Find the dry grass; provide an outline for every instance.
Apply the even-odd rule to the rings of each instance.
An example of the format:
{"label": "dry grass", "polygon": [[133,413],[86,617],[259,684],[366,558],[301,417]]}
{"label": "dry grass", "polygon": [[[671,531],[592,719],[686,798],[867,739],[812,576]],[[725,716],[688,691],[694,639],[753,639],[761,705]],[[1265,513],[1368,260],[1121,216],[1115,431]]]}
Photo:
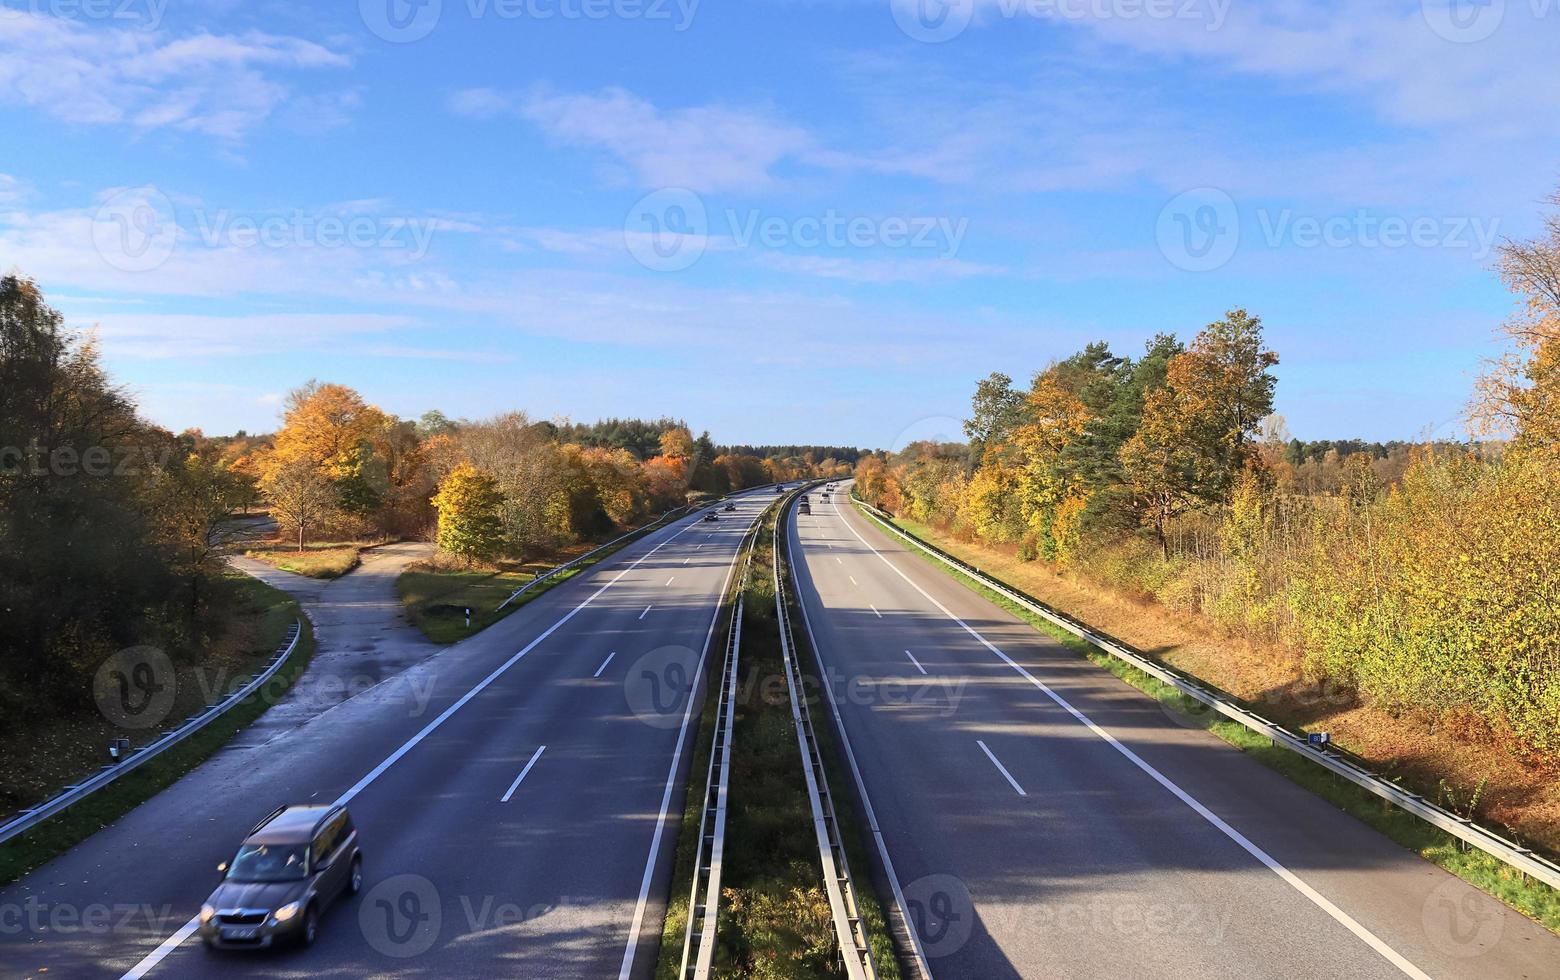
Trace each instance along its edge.
{"label": "dry grass", "polygon": [[295,543],[279,539],[271,539],[250,545],[244,552],[247,556],[267,563],[281,570],[317,579],[336,579],[358,567],[363,550],[381,542],[360,541],[307,543],[300,554]]}

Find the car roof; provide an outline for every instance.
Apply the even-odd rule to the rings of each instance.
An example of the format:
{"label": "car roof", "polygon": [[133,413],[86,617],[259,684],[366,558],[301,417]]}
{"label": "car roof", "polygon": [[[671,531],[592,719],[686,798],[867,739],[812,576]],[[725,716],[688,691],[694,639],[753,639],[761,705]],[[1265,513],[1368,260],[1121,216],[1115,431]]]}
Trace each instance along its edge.
{"label": "car roof", "polygon": [[319,805],[300,805],[283,808],[255,829],[246,839],[246,843],[280,844],[285,843],[306,843],[312,839],[313,831],[328,814],[334,811],[334,807]]}

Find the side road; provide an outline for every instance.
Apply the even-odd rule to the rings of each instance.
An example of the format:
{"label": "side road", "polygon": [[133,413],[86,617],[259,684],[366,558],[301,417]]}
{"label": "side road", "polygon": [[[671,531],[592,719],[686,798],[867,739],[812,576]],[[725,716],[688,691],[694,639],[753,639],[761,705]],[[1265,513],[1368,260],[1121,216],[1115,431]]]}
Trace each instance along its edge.
{"label": "side road", "polygon": [[402,542],[364,550],[360,567],[335,580],[321,580],[281,571],[264,562],[241,556],[229,557],[230,566],[294,597],[315,628],[316,652],[309,668],[283,699],[232,740],[224,752],[260,747],[283,733],[294,730],[326,710],[377,685],[380,681],[398,674],[442,649],[428,640],[406,620],[394,583],[408,564],[431,557],[435,546],[424,542]]}

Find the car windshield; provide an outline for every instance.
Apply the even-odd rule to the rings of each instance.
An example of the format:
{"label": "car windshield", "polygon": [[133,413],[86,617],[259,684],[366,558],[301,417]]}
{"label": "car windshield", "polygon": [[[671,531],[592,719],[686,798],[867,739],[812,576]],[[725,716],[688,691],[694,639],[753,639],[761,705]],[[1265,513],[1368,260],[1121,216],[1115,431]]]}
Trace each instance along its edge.
{"label": "car windshield", "polygon": [[301,880],[306,876],[307,845],[281,845],[247,844],[242,846],[232,863],[227,876],[228,880],[244,883],[263,883]]}

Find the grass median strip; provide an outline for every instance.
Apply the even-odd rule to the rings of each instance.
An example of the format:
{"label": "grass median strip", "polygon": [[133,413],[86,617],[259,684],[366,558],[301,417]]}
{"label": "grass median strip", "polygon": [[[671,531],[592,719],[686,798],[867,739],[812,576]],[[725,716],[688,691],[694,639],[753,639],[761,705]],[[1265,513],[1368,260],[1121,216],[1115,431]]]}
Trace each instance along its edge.
{"label": "grass median strip", "polygon": [[[1467,847],[1458,839],[1343,778],[1320,767],[1239,724],[1217,714],[1183,693],[1039,616],[976,579],[917,549],[911,549],[919,558],[1141,691],[1186,717],[1188,724],[1203,728],[1403,846],[1498,899],[1560,935],[1560,892],[1541,882],[1531,880],[1489,854]],[[922,537],[895,521],[896,526],[915,537]],[[858,502],[857,509],[872,520]]]}
{"label": "grass median strip", "polygon": [[156,795],[207,759],[281,698],[307,667],[314,653],[314,637],[308,620],[300,615],[297,604],[284,593],[244,576],[236,585],[247,593],[264,621],[264,654],[274,653],[293,620],[302,622],[302,633],[291,656],[266,685],[189,738],[49,820],[0,847],[0,884],[7,884],[66,851]]}
{"label": "grass median strip", "polygon": [[[772,514],[763,525],[745,589],[745,605],[730,788],[715,974],[722,977],[807,979],[844,977],[822,872],[786,684],[771,577],[774,527]],[[690,770],[693,774],[685,807],[656,976],[660,980],[675,980],[680,963],[702,799],[696,785],[706,770],[716,715],[715,697],[707,697]],[[875,897],[868,892],[861,899],[881,977],[898,978],[897,966]],[[841,788],[834,787],[852,868],[867,868]],[[820,746],[832,764],[832,745],[820,731]],[[819,689],[815,682],[807,686],[815,698]]]}

